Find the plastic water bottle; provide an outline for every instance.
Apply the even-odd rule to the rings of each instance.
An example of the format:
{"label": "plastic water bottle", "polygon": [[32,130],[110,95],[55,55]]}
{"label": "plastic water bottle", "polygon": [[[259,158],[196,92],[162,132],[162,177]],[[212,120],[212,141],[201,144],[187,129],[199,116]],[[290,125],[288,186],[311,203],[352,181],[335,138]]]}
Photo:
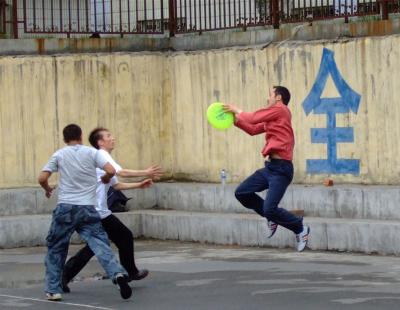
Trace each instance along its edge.
{"label": "plastic water bottle", "polygon": [[225,170],[226,169],[221,169],[220,173],[220,177],[221,183],[223,186],[226,184],[227,174]]}

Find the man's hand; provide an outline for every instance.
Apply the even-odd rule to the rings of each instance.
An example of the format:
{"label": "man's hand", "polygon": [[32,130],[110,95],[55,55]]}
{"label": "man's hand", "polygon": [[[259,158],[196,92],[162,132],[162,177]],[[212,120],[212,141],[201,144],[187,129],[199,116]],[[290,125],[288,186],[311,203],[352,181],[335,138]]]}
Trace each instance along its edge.
{"label": "man's hand", "polygon": [[48,186],[48,187],[45,191],[45,196],[48,198],[50,198],[53,192],[56,187],[57,186]]}
{"label": "man's hand", "polygon": [[49,171],[41,171],[38,178],[38,181],[41,186],[45,191],[45,196],[48,198],[50,198],[54,189],[55,189],[55,186],[50,186],[48,182],[49,179],[52,173]]}
{"label": "man's hand", "polygon": [[146,176],[154,180],[159,180],[160,178],[163,174],[164,173],[159,165],[153,165],[145,170],[146,174]]}
{"label": "man's hand", "polygon": [[113,176],[108,174],[103,174],[105,175],[101,176],[101,179],[102,183],[107,184],[108,184]]}
{"label": "man's hand", "polygon": [[223,110],[226,112],[231,112],[235,114],[235,115],[238,114],[239,114],[243,111],[236,106],[232,104],[223,104]]}
{"label": "man's hand", "polygon": [[139,187],[140,188],[142,189],[150,187],[152,184],[153,186],[153,180],[151,179],[146,179],[142,181],[141,180]]}

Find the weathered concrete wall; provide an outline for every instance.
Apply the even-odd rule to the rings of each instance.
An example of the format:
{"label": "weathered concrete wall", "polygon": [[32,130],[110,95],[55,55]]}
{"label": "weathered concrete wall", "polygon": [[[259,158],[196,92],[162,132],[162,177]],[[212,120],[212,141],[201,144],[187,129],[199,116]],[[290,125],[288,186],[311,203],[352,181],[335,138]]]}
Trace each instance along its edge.
{"label": "weathered concrete wall", "polygon": [[[174,161],[174,173],[178,175],[183,174],[199,180],[218,181],[218,173],[221,168],[227,168],[231,181],[238,181],[263,164],[259,152],[263,144],[263,137],[250,137],[237,129],[232,129],[222,132],[213,129],[207,124],[204,114],[208,104],[217,100],[236,103],[245,110],[253,110],[265,105],[269,86],[280,84],[286,85],[292,92],[293,97],[290,106],[293,116],[293,124],[296,137],[295,158],[295,182],[320,182],[327,174],[308,174],[306,164],[307,159],[327,159],[327,145],[311,143],[311,128],[326,128],[326,115],[305,114],[302,103],[310,92],[317,76],[324,47],[333,51],[337,66],[343,78],[361,97],[360,105],[357,114],[352,112],[337,115],[337,127],[354,127],[354,143],[338,143],[337,148],[337,158],[360,159],[359,174],[334,174],[334,180],[341,182],[376,184],[399,184],[399,147],[398,143],[400,112],[397,100],[400,83],[397,77],[400,61],[397,47],[400,43],[400,38],[396,36],[384,38],[372,38],[330,43],[298,44],[294,42],[261,49],[223,50],[193,53],[178,53],[170,56],[172,74],[174,117],[173,123]],[[330,76],[323,91],[322,97],[340,97]]]}
{"label": "weathered concrete wall", "polygon": [[[327,145],[311,143],[311,128],[326,128],[326,115],[305,114],[302,104],[314,85],[320,65],[323,48],[333,51],[338,70],[349,86],[361,96],[359,109],[336,115],[337,127],[355,127],[349,143],[337,143],[337,158],[360,160],[359,170],[352,174],[332,174],[336,182],[375,184],[399,184],[399,163],[400,107],[396,104],[400,85],[398,74],[400,37],[370,38],[333,42],[296,43],[290,42],[270,46],[241,49],[237,48],[194,52],[152,53],[81,54],[65,56],[0,57],[0,100],[1,104],[0,123],[2,134],[0,138],[0,187],[21,187],[35,185],[38,172],[54,150],[62,145],[61,132],[64,125],[73,122],[81,124],[87,136],[89,130],[98,125],[104,125],[113,131],[119,140],[115,155],[122,165],[141,168],[153,163],[159,163],[176,178],[213,182],[218,181],[220,168],[227,168],[230,181],[240,181],[263,163],[260,152],[263,142],[263,136],[251,137],[235,128],[222,132],[213,129],[206,123],[205,114],[208,105],[217,100],[235,103],[249,111],[264,106],[270,85],[285,84],[293,93],[291,107],[296,138],[295,159],[295,183],[319,183],[328,173],[310,174],[306,160],[327,158]],[[323,90],[322,97],[340,97],[330,76]]]}
{"label": "weathered concrete wall", "polygon": [[52,152],[63,145],[62,136],[62,128],[71,122],[80,124],[84,131],[85,142],[90,130],[99,125],[108,127],[117,135],[119,146],[115,153],[123,164],[143,167],[156,162],[168,162],[169,152],[163,146],[169,138],[163,117],[168,106],[163,98],[169,98],[163,93],[165,58],[162,54],[155,53],[150,55],[128,54],[57,56],[59,57],[0,57],[0,100],[1,104],[0,123],[1,128],[0,143],[1,147],[0,158],[1,163],[0,187],[19,187],[35,185],[38,173]]}

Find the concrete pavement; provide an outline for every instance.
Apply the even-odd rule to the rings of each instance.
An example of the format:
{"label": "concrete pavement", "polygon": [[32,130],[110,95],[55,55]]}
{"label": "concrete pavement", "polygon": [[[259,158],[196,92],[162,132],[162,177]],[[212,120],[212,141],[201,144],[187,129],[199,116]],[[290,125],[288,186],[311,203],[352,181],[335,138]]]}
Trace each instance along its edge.
{"label": "concrete pavement", "polygon": [[[151,273],[147,279],[132,283],[134,290],[133,298],[128,301],[121,300],[118,292],[109,280],[99,280],[102,270],[96,261],[92,261],[79,280],[71,284],[72,294],[65,294],[63,303],[49,303],[44,300],[42,290],[44,247],[0,250],[0,309],[28,308],[32,309],[162,309],[330,309],[399,309],[400,299],[400,261],[397,257],[309,251],[298,253],[291,249],[282,250],[251,247],[221,246],[170,241],[138,240],[136,244],[137,262],[140,267],[150,269]],[[74,252],[79,248],[73,245],[70,252]]]}

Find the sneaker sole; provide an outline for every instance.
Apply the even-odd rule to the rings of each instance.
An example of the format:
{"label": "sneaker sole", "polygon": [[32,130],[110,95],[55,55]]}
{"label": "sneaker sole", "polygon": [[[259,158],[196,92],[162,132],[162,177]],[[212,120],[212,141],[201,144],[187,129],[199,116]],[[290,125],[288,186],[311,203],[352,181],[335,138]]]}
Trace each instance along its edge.
{"label": "sneaker sole", "polygon": [[132,293],[132,289],[131,288],[128,284],[127,280],[123,277],[119,277],[116,279],[117,285],[118,285],[120,290],[120,294],[123,299],[127,299],[131,297]]}
{"label": "sneaker sole", "polygon": [[62,301],[62,297],[57,298],[53,297],[46,296],[46,299],[49,301],[53,301],[57,302],[58,301]]}

